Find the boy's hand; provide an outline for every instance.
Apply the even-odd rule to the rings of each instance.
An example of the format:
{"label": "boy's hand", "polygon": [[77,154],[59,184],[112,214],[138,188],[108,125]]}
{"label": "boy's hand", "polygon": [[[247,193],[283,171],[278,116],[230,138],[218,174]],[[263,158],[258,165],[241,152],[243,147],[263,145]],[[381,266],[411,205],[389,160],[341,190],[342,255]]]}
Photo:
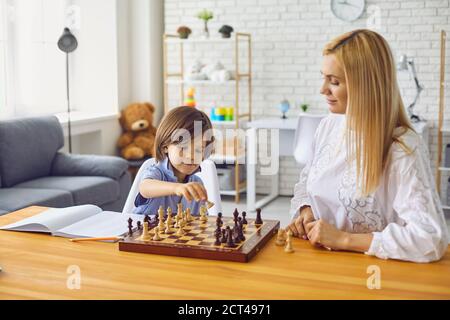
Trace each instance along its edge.
{"label": "boy's hand", "polygon": [[190,201],[194,200],[198,202],[199,200],[206,201],[207,199],[207,194],[206,190],[202,184],[195,182],[191,182],[189,183],[182,183],[178,184],[175,188],[175,194],[178,196],[182,196],[187,199],[186,200]]}
{"label": "boy's hand", "polygon": [[311,207],[307,206],[308,207],[303,207],[300,212],[300,215],[295,219],[288,225],[288,229],[292,231],[294,236],[300,238],[307,239],[307,234],[309,230],[306,230],[306,225],[311,222],[315,221],[313,213],[311,209]]}

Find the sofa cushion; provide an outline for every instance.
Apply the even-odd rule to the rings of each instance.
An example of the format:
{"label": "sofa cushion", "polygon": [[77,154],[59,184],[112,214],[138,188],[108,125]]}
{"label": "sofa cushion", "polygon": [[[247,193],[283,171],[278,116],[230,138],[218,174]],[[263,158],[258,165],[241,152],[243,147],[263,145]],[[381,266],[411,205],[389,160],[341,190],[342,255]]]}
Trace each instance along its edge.
{"label": "sofa cushion", "polygon": [[74,205],[71,193],[67,191],[61,190],[38,188],[40,189],[24,188],[19,188],[15,187],[13,188],[0,188],[0,207],[1,209],[9,212],[21,209],[22,208],[35,205],[54,207],[63,207]]}
{"label": "sofa cushion", "polygon": [[18,184],[16,187],[23,188],[32,188],[51,189],[64,190],[71,193],[75,205],[88,204],[100,205],[117,200],[120,192],[119,185],[115,180],[105,177],[100,177],[92,176],[86,177],[80,176],[60,177],[52,176],[32,180]]}
{"label": "sofa cushion", "polygon": [[64,142],[62,128],[57,118],[53,116],[48,117],[38,117],[0,121],[0,175],[2,179],[2,187],[11,187],[19,183],[33,179],[48,176],[50,172],[53,159],[57,151],[62,147]]}
{"label": "sofa cushion", "polygon": [[111,178],[117,180],[121,177],[128,168],[128,164],[126,160],[120,157],[100,155],[81,155],[64,153],[58,152],[55,157],[53,162],[51,175],[58,176],[102,176]]}

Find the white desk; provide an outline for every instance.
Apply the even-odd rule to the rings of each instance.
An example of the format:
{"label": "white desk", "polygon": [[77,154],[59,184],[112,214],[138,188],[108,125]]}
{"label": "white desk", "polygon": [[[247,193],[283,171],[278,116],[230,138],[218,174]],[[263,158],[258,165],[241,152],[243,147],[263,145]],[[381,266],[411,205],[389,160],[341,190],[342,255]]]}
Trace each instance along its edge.
{"label": "white desk", "polygon": [[[246,161],[247,167],[247,210],[251,212],[264,206],[279,196],[279,163],[275,174],[271,176],[271,184],[270,193],[258,201],[256,201],[256,174],[257,152],[257,144],[258,146],[257,133],[258,129],[279,129],[279,156],[293,156],[294,148],[295,133],[297,128],[298,117],[285,119],[272,117],[270,118],[265,118],[253,121],[247,123],[247,157]],[[426,122],[420,122],[412,124],[417,133],[421,135],[426,145],[428,145],[428,140],[429,130]]]}
{"label": "white desk", "polygon": [[247,211],[253,211],[264,206],[279,196],[279,165],[276,171],[277,173],[271,176],[271,190],[269,194],[258,201],[256,201],[256,174],[257,152],[257,147],[258,143],[257,138],[257,133],[258,129],[279,129],[279,156],[293,155],[293,148],[298,117],[285,119],[277,118],[266,118],[249,122],[247,124],[247,207]]}

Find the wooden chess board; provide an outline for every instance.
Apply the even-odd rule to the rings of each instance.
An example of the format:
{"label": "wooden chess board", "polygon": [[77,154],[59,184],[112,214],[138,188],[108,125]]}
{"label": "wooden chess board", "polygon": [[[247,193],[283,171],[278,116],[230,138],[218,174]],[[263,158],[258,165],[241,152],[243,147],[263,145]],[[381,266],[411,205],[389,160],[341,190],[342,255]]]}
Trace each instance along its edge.
{"label": "wooden chess board", "polygon": [[[207,222],[200,221],[198,217],[194,217],[194,221],[190,222],[184,227],[185,233],[183,236],[177,236],[175,233],[169,234],[160,233],[161,241],[141,241],[139,239],[142,234],[142,229],[134,232],[132,236],[126,236],[123,240],[119,241],[119,250],[124,251],[167,255],[197,258],[243,262],[247,262],[257,254],[271,237],[276,233],[280,225],[279,221],[269,220],[264,220],[262,225],[258,226],[254,224],[254,219],[247,219],[248,223],[244,231],[245,240],[236,244],[232,247],[227,247],[226,244],[216,245],[214,244],[216,240],[214,233],[216,229],[215,217],[209,217]],[[223,217],[223,229],[230,225],[230,229],[234,226],[233,217]],[[149,234],[153,237],[155,225],[151,225]]]}

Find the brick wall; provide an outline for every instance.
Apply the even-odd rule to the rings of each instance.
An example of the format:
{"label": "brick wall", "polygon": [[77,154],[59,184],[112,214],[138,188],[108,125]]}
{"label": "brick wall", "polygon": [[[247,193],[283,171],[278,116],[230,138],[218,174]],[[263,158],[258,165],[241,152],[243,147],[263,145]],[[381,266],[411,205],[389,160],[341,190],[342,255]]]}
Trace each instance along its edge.
{"label": "brick wall", "polygon": [[[334,37],[344,32],[369,26],[383,35],[388,40],[396,58],[402,53],[414,57],[419,78],[425,88],[416,108],[416,113],[427,119],[430,126],[429,146],[433,169],[435,165],[437,149],[437,118],[438,120],[440,30],[443,29],[450,33],[450,9],[449,0],[428,1],[404,0],[400,1],[386,0],[366,0],[366,11],[360,19],[351,23],[341,21],[332,14],[329,0],[165,0],[165,29],[167,33],[175,33],[178,26],[187,24],[194,32],[192,36],[198,36],[203,24],[194,16],[199,10],[206,8],[214,12],[215,17],[209,24],[211,35],[215,36],[218,29],[224,24],[230,24],[238,31],[251,33],[253,38],[253,85],[254,117],[280,115],[275,106],[283,99],[288,99],[292,103],[306,102],[310,104],[311,112],[318,113],[328,110],[323,98],[319,93],[321,82],[320,70],[321,64],[321,51],[325,43]],[[221,47],[213,48],[201,44],[186,48],[186,61],[199,58],[206,62],[212,62],[218,59],[228,66],[232,64],[231,53]],[[281,194],[290,195],[299,173],[294,158],[284,156],[281,160],[281,177],[280,182]],[[234,103],[230,92],[234,87],[222,88],[198,88],[198,99],[200,104],[209,105],[219,102]],[[398,76],[403,97],[406,105],[412,100],[415,94],[414,83],[407,72],[401,72]],[[171,105],[178,104],[178,87],[170,88]],[[269,184],[268,180],[261,177],[258,181],[258,191],[266,191]],[[170,49],[170,68],[176,68],[177,51]],[[288,116],[294,117],[299,111],[290,110]],[[447,63],[447,79],[450,78],[450,63]],[[446,189],[444,183],[448,178],[448,174],[443,177],[443,193]],[[446,116],[450,120],[450,108],[447,108]],[[450,138],[445,136],[444,143],[450,143]],[[450,94],[446,93],[446,101],[450,101]],[[450,62],[450,52],[446,60]]]}

